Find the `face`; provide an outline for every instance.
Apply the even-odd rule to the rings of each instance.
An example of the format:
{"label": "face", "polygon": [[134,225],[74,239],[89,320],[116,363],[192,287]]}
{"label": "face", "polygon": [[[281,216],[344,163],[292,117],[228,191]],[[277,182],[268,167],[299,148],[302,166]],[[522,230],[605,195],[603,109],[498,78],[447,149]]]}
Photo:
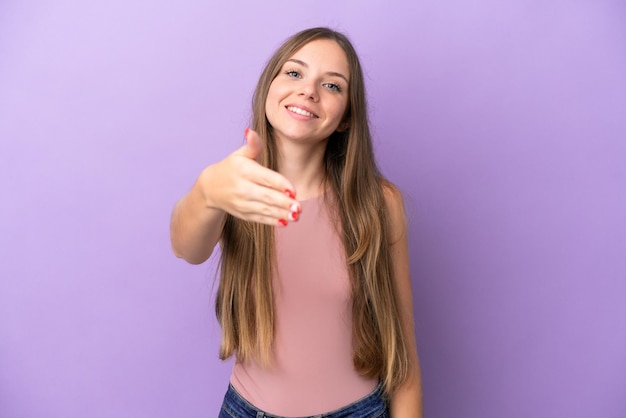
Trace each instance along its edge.
{"label": "face", "polygon": [[306,44],[285,62],[275,79],[271,83],[266,101],[266,115],[274,130],[276,141],[288,140],[306,143],[325,141],[334,131],[347,128],[343,122],[349,96],[349,65],[345,52],[334,40],[320,39]]}

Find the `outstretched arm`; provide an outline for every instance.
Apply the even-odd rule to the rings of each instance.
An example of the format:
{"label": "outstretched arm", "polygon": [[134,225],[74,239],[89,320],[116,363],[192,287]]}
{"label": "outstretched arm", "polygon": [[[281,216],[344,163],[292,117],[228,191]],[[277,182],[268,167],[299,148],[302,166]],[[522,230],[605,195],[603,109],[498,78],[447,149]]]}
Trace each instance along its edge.
{"label": "outstretched arm", "polygon": [[[189,192],[176,204],[172,214],[170,232],[172,248],[175,255],[193,264],[200,264],[209,258],[221,235],[226,213],[245,220],[272,225],[278,224],[279,220],[287,220],[294,211],[299,211],[300,205],[293,197],[293,187],[289,181],[281,175],[257,163],[256,159],[261,151],[261,140],[256,132],[246,129],[246,144],[223,160],[204,169]],[[292,192],[291,197],[286,193],[287,189]]]}

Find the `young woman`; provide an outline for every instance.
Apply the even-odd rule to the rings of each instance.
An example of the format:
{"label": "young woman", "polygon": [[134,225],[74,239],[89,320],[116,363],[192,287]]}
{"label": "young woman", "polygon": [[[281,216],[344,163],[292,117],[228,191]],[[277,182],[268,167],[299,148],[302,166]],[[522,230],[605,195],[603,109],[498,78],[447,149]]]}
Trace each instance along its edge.
{"label": "young woman", "polygon": [[405,216],[401,194],[380,173],[375,162],[368,123],[363,75],[354,47],[343,34],[321,27],[298,32],[281,46],[266,65],[254,93],[252,129],[245,129],[246,144],[222,161],[205,168],[190,191],[177,204],[172,215],[171,238],[175,254],[193,264],[207,261],[218,241],[221,248],[221,270],[215,311],[222,327],[221,358],[237,357],[219,417],[294,416],[355,417],[422,417],[420,372],[415,342]]}

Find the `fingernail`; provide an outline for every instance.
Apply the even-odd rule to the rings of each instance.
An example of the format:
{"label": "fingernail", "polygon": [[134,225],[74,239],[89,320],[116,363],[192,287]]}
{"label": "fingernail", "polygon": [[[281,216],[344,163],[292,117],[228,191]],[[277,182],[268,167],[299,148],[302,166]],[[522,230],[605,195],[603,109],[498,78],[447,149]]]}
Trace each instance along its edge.
{"label": "fingernail", "polygon": [[295,199],[295,193],[292,191],[288,189],[286,189],[285,192],[289,198]]}
{"label": "fingernail", "polygon": [[287,226],[287,221],[283,219],[279,219],[278,222],[279,225],[282,226]]}
{"label": "fingernail", "polygon": [[296,213],[301,213],[301,209],[299,205],[297,203],[293,203],[290,207],[290,211]]}
{"label": "fingernail", "polygon": [[290,212],[289,217],[288,215],[289,220],[294,221],[298,221],[298,213],[294,211],[295,212]]}

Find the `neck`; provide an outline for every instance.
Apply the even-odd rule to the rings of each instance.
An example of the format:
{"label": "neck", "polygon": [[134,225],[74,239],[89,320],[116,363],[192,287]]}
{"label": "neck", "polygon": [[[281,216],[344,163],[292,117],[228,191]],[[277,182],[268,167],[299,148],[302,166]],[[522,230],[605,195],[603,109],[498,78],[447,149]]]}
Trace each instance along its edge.
{"label": "neck", "polygon": [[278,161],[278,171],[292,183],[296,190],[296,195],[298,200],[305,200],[319,195],[322,191],[322,183],[324,179],[324,169],[323,160],[326,147],[326,141],[314,144],[299,144],[291,142],[278,140],[277,143],[279,156]]}

